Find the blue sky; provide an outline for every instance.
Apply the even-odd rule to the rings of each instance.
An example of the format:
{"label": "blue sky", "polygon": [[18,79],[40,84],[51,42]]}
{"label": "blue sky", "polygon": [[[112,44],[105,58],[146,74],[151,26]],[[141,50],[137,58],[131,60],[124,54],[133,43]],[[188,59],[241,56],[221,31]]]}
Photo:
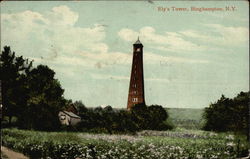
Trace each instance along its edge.
{"label": "blue sky", "polygon": [[[41,1],[39,2],[1,2],[1,48],[5,45],[9,45],[16,54],[35,60],[34,65],[45,64],[55,70],[56,75],[65,91],[64,96],[69,99],[80,100],[88,106],[110,105],[114,107],[126,108],[132,57],[132,45],[139,35],[144,47],[144,72],[146,105],[159,104],[168,107],[179,107],[202,108],[217,100],[223,94],[228,97],[236,96],[241,91],[249,91],[249,45],[249,32],[248,1],[208,1],[204,2],[198,1],[187,2],[177,1],[157,1],[153,3],[134,1],[93,1],[55,2]],[[171,11],[172,7],[180,8],[201,7],[212,7],[223,8],[227,6],[236,7],[236,11],[205,11],[201,12],[195,11]],[[169,12],[158,11],[158,7],[170,8]]]}

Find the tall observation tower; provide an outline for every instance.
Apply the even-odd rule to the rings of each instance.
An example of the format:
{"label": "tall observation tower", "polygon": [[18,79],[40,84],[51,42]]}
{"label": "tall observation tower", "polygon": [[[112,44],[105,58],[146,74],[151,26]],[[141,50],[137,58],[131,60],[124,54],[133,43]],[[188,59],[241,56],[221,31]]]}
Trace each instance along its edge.
{"label": "tall observation tower", "polygon": [[133,57],[131,73],[129,89],[128,98],[127,109],[131,109],[135,104],[143,103],[145,104],[144,88],[144,84],[143,65],[143,46],[138,37],[138,39],[133,45]]}

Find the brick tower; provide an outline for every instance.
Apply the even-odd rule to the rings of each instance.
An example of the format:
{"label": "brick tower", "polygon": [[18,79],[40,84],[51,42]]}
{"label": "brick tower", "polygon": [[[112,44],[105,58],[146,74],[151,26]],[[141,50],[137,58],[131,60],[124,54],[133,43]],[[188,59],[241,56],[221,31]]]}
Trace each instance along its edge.
{"label": "brick tower", "polygon": [[145,104],[144,88],[144,84],[143,65],[143,46],[140,41],[138,36],[138,40],[133,44],[133,57],[131,73],[129,89],[128,98],[127,109],[131,109],[135,104],[143,103]]}

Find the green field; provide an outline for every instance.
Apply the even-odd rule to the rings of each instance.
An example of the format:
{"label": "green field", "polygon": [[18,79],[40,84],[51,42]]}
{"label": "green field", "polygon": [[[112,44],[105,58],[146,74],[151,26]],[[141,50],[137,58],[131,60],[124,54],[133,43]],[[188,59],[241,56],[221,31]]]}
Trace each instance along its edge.
{"label": "green field", "polygon": [[203,109],[184,108],[166,108],[169,114],[169,118],[168,121],[170,122],[176,127],[188,129],[201,129],[202,125],[202,117]]}
{"label": "green field", "polygon": [[83,133],[65,132],[45,132],[29,131],[14,129],[3,129],[3,145],[7,147],[20,152],[32,158],[49,158],[62,159],[89,158],[87,159],[95,158],[106,159],[111,158],[118,159],[116,158],[125,159],[138,159],[142,158],[149,159],[166,159],[170,158],[174,159],[183,158],[235,158],[238,156],[243,156],[247,154],[247,144],[242,137],[239,142],[238,137],[228,133],[217,133],[194,130],[178,129],[171,131],[145,131],[139,132],[135,135],[118,135],[96,134]]}
{"label": "green field", "polygon": [[76,132],[45,132],[24,130],[12,129],[2,129],[2,141],[3,145],[9,148],[22,153],[28,156],[32,159],[41,158],[64,159],[74,159],[78,158],[85,159],[163,159],[175,159],[218,158],[227,159],[247,156],[249,147],[245,137],[233,134],[234,133],[218,133],[199,130],[202,124],[202,115],[203,109],[173,108],[167,108],[169,115],[169,122],[171,122],[175,125],[175,129],[170,131],[155,131],[145,130],[132,135],[126,134],[118,134],[114,135],[102,134],[96,134]]}

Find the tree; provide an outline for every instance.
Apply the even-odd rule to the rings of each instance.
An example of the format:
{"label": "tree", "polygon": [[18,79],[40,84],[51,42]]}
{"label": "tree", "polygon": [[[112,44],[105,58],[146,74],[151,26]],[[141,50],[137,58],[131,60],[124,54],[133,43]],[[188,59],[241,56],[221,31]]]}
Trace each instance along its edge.
{"label": "tree", "polygon": [[84,115],[84,113],[85,115],[88,110],[84,104],[83,104],[81,100],[79,101],[75,101],[73,104],[77,109],[79,113],[80,116]]}
{"label": "tree", "polygon": [[203,129],[207,130],[220,131],[230,131],[246,133],[247,135],[249,123],[249,118],[248,114],[249,110],[248,104],[249,98],[249,92],[240,92],[235,98],[231,99],[227,98],[223,95],[222,96],[217,102],[213,103],[207,108],[206,107],[203,116],[205,119],[205,124],[203,128]]}
{"label": "tree", "polygon": [[17,116],[21,110],[22,108],[26,103],[27,95],[26,97],[27,92],[27,88],[25,84],[25,79],[27,75],[30,71],[32,66],[32,60],[31,62],[27,59],[25,59],[21,56],[17,56],[14,54],[16,53],[11,51],[10,47],[6,46],[5,45],[4,49],[1,54],[0,59],[0,77],[2,89],[2,97],[3,111],[3,115],[9,117],[9,124],[11,124],[11,120],[13,116]]}
{"label": "tree", "polygon": [[242,130],[246,131],[246,130],[248,127],[249,119],[248,121],[249,101],[249,92],[241,92],[233,99],[234,101],[234,105],[233,109],[234,111],[232,119],[232,124],[234,124],[231,128],[237,131],[238,130]]}
{"label": "tree", "polygon": [[141,130],[148,129],[149,121],[150,121],[150,117],[147,106],[143,103],[139,103],[141,104],[135,104],[131,109],[131,113],[133,121],[137,124],[138,128],[143,129]]}
{"label": "tree", "polygon": [[231,119],[230,113],[231,115],[233,101],[231,99],[227,98],[223,95],[222,96],[216,103],[212,104],[210,104],[209,108],[205,108],[205,114],[203,115],[206,120],[206,123],[204,127],[205,130],[222,131],[228,131],[229,129],[229,123]]}
{"label": "tree", "polygon": [[55,72],[47,66],[42,65],[38,65],[37,67],[30,71],[27,75],[26,85],[28,86],[28,97],[27,104],[23,110],[18,117],[19,125],[20,127],[28,129],[45,130],[54,130],[58,128],[60,124],[59,123],[58,114],[62,107],[64,107],[66,101],[63,97],[64,90],[62,89],[60,84],[58,80],[54,79]]}
{"label": "tree", "polygon": [[168,117],[168,113],[167,112],[163,107],[159,105],[155,105],[147,106],[144,104],[137,104],[133,106],[131,110],[133,121],[137,124],[138,128],[144,130],[144,129],[157,130],[164,130],[173,128],[169,124],[165,122]]}
{"label": "tree", "polygon": [[116,112],[114,112],[112,107],[110,106],[106,106],[103,110],[102,116],[103,118],[103,127],[107,130],[109,134],[112,134],[112,128],[114,120],[114,113]]}
{"label": "tree", "polygon": [[167,112],[162,106],[158,105],[152,105],[148,107],[148,109],[150,116],[149,128],[151,129],[158,130],[164,129],[165,125],[164,127],[164,121],[168,118],[168,114]]}
{"label": "tree", "polygon": [[120,132],[125,132],[134,133],[139,130],[139,128],[135,121],[133,120],[133,116],[131,111],[124,110],[120,110],[116,112],[113,118],[114,119],[113,122],[113,130]]}

